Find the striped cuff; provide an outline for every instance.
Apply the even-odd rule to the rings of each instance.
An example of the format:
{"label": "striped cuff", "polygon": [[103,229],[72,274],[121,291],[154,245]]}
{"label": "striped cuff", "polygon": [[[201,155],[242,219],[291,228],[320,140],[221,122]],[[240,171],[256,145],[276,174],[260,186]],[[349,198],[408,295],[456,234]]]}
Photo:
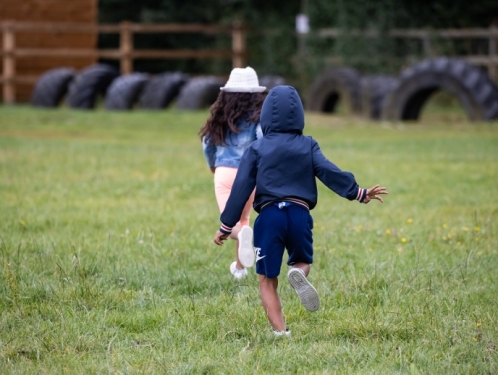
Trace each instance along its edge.
{"label": "striped cuff", "polygon": [[219,229],[219,231],[225,234],[231,234],[232,232],[232,228],[227,226],[226,225],[222,223],[222,224]]}
{"label": "striped cuff", "polygon": [[357,200],[361,203],[364,201],[367,193],[367,189],[365,189],[359,188],[358,193],[356,199]]}

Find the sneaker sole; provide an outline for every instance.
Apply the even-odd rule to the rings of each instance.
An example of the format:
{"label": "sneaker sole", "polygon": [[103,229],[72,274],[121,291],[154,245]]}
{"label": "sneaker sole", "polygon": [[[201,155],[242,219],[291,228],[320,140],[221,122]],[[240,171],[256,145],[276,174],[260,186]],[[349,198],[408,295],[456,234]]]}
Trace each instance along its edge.
{"label": "sneaker sole", "polygon": [[289,271],[287,276],[288,280],[291,285],[295,290],[299,297],[302,304],[306,309],[310,311],[315,311],[319,309],[320,303],[319,295],[313,286],[309,282],[302,272],[296,269]]}
{"label": "sneaker sole", "polygon": [[255,256],[254,249],[252,244],[253,234],[253,230],[248,226],[243,226],[238,235],[239,245],[238,252],[239,260],[242,265],[247,268],[253,266],[255,261]]}

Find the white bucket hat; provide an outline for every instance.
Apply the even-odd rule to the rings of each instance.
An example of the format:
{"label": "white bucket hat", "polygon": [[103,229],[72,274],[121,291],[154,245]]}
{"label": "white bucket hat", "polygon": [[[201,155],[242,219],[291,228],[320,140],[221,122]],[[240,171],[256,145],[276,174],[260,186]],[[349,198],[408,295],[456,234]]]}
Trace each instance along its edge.
{"label": "white bucket hat", "polygon": [[224,87],[219,88],[223,91],[234,93],[236,92],[241,93],[260,93],[265,91],[267,87],[260,86],[257,75],[254,69],[250,67],[244,68],[234,68],[231,72],[228,80]]}

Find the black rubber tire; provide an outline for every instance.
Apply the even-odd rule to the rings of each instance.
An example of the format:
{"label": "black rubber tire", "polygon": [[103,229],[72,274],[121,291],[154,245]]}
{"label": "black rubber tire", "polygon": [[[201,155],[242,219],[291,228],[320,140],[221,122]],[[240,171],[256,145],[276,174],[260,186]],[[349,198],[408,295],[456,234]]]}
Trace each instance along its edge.
{"label": "black rubber tire", "polygon": [[335,112],[337,104],[340,100],[346,100],[348,109],[353,113],[357,113],[361,111],[361,98],[360,75],[355,69],[345,67],[339,68],[327,68],[315,78],[310,88],[308,97],[307,110],[311,111],[320,112],[331,113]]}
{"label": "black rubber tire", "polygon": [[139,98],[139,105],[141,108],[152,109],[162,109],[168,107],[177,97],[182,87],[188,82],[189,78],[187,74],[167,72],[169,73],[163,73],[150,79],[145,86]]}
{"label": "black rubber tire", "polygon": [[102,95],[105,96],[107,89],[111,83],[119,74],[118,70],[110,65],[102,64],[96,64],[86,68],[77,75],[69,87],[69,92],[66,99],[67,104],[72,108],[85,109],[91,109],[95,107],[95,103],[98,95]]}
{"label": "black rubber tire", "polygon": [[361,113],[366,118],[374,120],[380,120],[386,104],[386,99],[389,94],[396,86],[398,82],[398,78],[391,76],[364,76],[361,80],[361,96],[362,100],[361,105]]}
{"label": "black rubber tire", "polygon": [[384,117],[385,119],[397,121],[402,120],[417,120],[423,106],[431,95],[438,90],[443,90],[457,98],[466,111],[468,117],[470,121],[483,120],[492,120],[498,118],[498,88],[490,79],[486,72],[475,66],[460,59],[443,57],[425,60],[410,67],[402,72],[398,84],[389,96]]}
{"label": "black rubber tire", "polygon": [[141,73],[134,73],[132,74],[120,76],[113,80],[107,91],[105,99],[105,108],[112,110],[127,110],[132,109],[134,104],[138,101],[139,96],[142,90],[149,79],[147,74]]}
{"label": "black rubber tire", "polygon": [[210,107],[216,100],[220,92],[220,88],[224,86],[226,80],[213,76],[199,76],[191,79],[181,90],[176,104],[178,109],[189,110],[202,109]]}
{"label": "black rubber tire", "polygon": [[58,68],[52,69],[44,73],[37,81],[34,87],[31,97],[31,104],[34,106],[52,108],[59,106],[59,105],[66,94],[70,83],[76,75],[76,72],[73,68]]}
{"label": "black rubber tire", "polygon": [[288,85],[288,82],[283,77],[274,75],[266,75],[259,78],[259,82],[260,86],[266,87],[266,91],[270,91],[273,88],[280,85]]}

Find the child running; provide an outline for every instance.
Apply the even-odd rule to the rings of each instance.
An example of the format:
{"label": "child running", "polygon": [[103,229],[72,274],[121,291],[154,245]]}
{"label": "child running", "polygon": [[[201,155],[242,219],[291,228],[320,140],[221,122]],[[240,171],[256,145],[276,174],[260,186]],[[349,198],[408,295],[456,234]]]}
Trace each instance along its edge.
{"label": "child running", "polygon": [[[217,99],[210,109],[210,116],[198,133],[202,140],[204,154],[209,168],[214,174],[215,195],[221,213],[223,211],[232,187],[243,152],[256,139],[263,136],[259,122],[260,113],[265,94],[266,87],[260,86],[256,72],[250,67],[233,69],[225,86],[221,90]],[[254,193],[249,193],[236,220],[232,225],[232,229],[228,237],[236,240],[236,260],[230,266],[230,271],[236,279],[243,279],[247,274],[247,267],[251,267],[254,262],[254,251],[252,245],[253,232],[249,225],[251,208],[254,198]],[[237,253],[247,254],[240,258]]]}
{"label": "child running", "polygon": [[242,212],[249,197],[255,188],[254,208],[259,214],[254,223],[254,245],[256,252],[256,271],[259,277],[260,293],[264,310],[276,336],[291,334],[285,323],[277,290],[280,270],[285,249],[287,249],[289,270],[287,274],[288,280],[306,309],[314,311],[319,308],[320,300],[316,290],[307,279],[313,259],[312,233],[313,221],[309,211],[317,205],[317,191],[316,178],[341,197],[366,203],[373,199],[383,202],[381,195],[388,193],[385,187],[375,186],[369,189],[359,188],[352,173],[341,170],[323,155],[317,142],[310,137],[303,135],[304,121],[304,113],[301,100],[295,89],[289,86],[277,86],[270,91],[263,104],[261,112],[261,124],[264,137],[252,143],[243,155],[231,193],[221,216],[221,226],[215,235],[214,242],[218,245],[222,245],[224,240],[229,237]]}

